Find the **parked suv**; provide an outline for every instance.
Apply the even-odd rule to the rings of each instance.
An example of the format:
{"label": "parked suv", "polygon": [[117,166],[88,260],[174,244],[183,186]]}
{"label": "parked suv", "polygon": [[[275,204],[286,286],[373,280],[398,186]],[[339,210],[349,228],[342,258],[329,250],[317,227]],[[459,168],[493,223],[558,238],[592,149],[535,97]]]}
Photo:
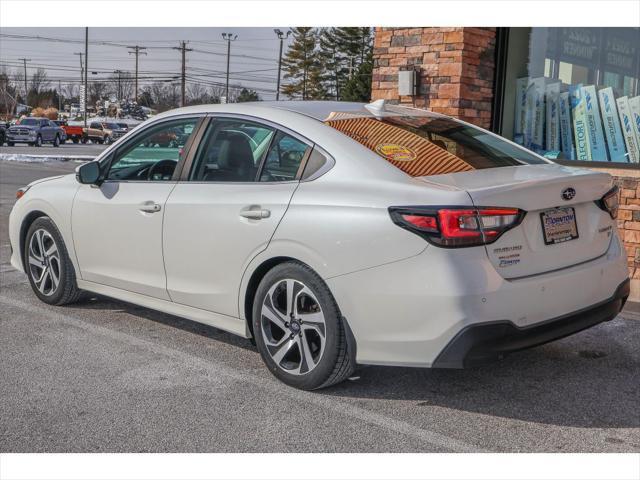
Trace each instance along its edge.
{"label": "parked suv", "polygon": [[6,140],[8,146],[13,146],[17,143],[26,143],[33,146],[40,147],[44,143],[52,143],[54,147],[58,147],[67,138],[64,130],[53,122],[45,118],[36,118],[30,117],[23,119],[16,125],[9,127]]}

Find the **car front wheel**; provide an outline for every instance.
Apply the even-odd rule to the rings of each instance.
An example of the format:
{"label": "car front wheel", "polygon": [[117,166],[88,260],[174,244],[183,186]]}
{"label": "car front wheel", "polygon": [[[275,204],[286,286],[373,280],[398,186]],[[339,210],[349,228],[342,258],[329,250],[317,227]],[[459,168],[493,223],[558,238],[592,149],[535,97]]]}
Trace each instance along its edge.
{"label": "car front wheel", "polygon": [[39,299],[48,304],[55,305],[61,305],[76,302],[82,293],[77,286],[74,268],[71,262],[64,242],[56,226],[49,217],[40,217],[33,222],[27,232],[24,248],[24,264],[29,281],[34,292]]}
{"label": "car front wheel", "polygon": [[312,390],[329,386],[345,380],[355,369],[355,358],[352,346],[347,338],[346,328],[337,305],[327,286],[317,274],[306,265],[295,262],[286,262],[275,267],[267,273],[258,286],[253,307],[253,328],[256,344],[265,364],[276,377],[288,385],[305,390]]}

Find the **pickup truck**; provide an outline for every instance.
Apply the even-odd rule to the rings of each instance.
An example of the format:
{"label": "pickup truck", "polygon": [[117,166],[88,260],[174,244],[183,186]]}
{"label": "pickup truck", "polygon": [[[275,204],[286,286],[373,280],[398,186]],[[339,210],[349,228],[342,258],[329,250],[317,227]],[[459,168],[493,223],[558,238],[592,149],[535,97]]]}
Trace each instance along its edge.
{"label": "pickup truck", "polygon": [[40,147],[44,143],[52,143],[54,147],[57,147],[66,140],[66,135],[64,130],[49,119],[34,117],[23,118],[18,124],[9,127],[6,133],[7,146],[13,146],[17,143],[26,143],[33,146]]}
{"label": "pickup truck", "polygon": [[121,126],[116,123],[110,122],[101,122],[95,121],[90,123],[89,127],[86,130],[82,141],[85,143],[88,139],[95,143],[108,144],[118,139],[126,134],[127,130],[122,128]]}
{"label": "pickup truck", "polygon": [[67,139],[71,140],[72,142],[76,144],[80,142],[84,134],[82,126],[74,125],[68,125],[65,120],[59,120],[54,122],[63,129],[65,133]]}

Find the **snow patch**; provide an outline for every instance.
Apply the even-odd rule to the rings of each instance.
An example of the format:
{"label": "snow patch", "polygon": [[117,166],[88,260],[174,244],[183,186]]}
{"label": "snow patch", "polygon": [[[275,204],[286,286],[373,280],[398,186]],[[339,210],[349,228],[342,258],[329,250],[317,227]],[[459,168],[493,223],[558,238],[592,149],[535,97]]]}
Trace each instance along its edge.
{"label": "snow patch", "polygon": [[95,156],[79,155],[43,155],[21,154],[14,154],[0,153],[0,161],[5,161],[27,163],[64,162],[71,161],[77,163],[83,163],[95,159]]}

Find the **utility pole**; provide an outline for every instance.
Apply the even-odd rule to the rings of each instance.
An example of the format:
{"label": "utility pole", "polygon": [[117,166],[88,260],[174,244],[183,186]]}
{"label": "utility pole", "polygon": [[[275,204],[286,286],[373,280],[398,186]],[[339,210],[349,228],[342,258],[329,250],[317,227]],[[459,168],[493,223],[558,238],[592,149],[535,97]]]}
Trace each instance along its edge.
{"label": "utility pole", "polygon": [[280,29],[273,29],[280,41],[279,50],[278,67],[277,86],[276,97],[276,101],[279,101],[280,90],[281,72],[281,68],[283,48],[283,43],[284,39],[287,39],[292,32],[288,30],[285,35]]}
{"label": "utility pole", "polygon": [[186,41],[181,41],[179,47],[173,47],[173,49],[181,51],[181,105],[183,108],[186,104],[186,51],[192,51],[192,49],[186,47],[187,43]]}
{"label": "utility pole", "polygon": [[121,84],[121,77],[122,71],[118,69],[113,72],[113,73],[118,75],[117,84],[117,101],[120,102],[121,100],[122,95]]}
{"label": "utility pole", "polygon": [[24,100],[25,106],[28,102],[27,101],[28,94],[27,79],[27,69],[26,64],[31,61],[31,59],[23,58],[18,59],[22,61],[23,61],[24,69],[24,85],[25,93]]}
{"label": "utility pole", "polygon": [[238,36],[231,33],[222,33],[223,39],[227,41],[227,60],[226,81],[226,85],[225,92],[226,102],[229,103],[229,79],[230,57],[230,50],[231,42],[236,40]]}
{"label": "utility pole", "polygon": [[87,102],[89,93],[88,90],[88,27],[85,27],[85,56],[84,54],[85,59],[84,78],[85,91],[84,102],[84,124],[85,130],[87,127]]}
{"label": "utility pole", "polygon": [[134,45],[136,46],[132,46],[126,47],[133,50],[127,53],[135,55],[135,88],[134,97],[136,104],[138,101],[138,67],[139,61],[138,59],[140,54],[146,55],[148,54],[144,51],[147,48],[138,45]]}
{"label": "utility pole", "polygon": [[355,57],[356,56],[349,56],[350,63],[349,66],[349,72],[348,76],[349,80],[351,80],[353,76],[354,61]]}
{"label": "utility pole", "polygon": [[61,86],[61,82],[59,79],[58,84],[58,93],[57,91],[58,97],[58,111],[59,113],[62,109],[62,105]]}

